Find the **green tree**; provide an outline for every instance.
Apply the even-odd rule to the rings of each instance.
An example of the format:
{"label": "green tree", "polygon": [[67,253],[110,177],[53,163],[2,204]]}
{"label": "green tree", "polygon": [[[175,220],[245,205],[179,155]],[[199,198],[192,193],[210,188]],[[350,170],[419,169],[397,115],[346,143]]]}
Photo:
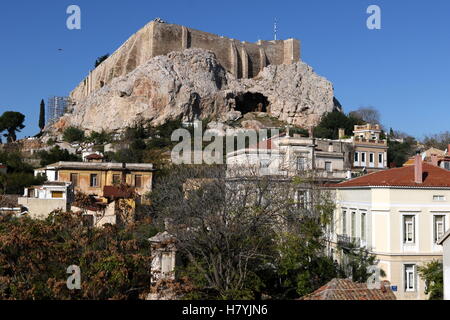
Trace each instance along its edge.
{"label": "green tree", "polygon": [[413,137],[405,137],[402,143],[394,140],[388,139],[388,148],[389,146],[388,155],[388,165],[394,165],[397,167],[401,167],[410,157],[414,155],[417,150],[417,143]]}
{"label": "green tree", "polygon": [[[338,242],[338,248],[342,253],[345,261],[342,272],[348,276],[352,278],[353,281],[362,283],[366,282],[371,275],[368,268],[372,266],[376,266],[378,262],[375,255],[371,254],[367,248],[361,247],[358,243],[352,242]],[[380,275],[385,276],[384,270],[380,270]]]}
{"label": "green tree", "polygon": [[364,124],[364,121],[351,115],[348,116],[341,112],[337,111],[333,111],[324,115],[321,120],[318,126],[314,130],[314,135],[318,138],[337,139],[339,134],[339,129],[341,128],[345,129],[345,134],[350,137],[353,133],[354,127],[356,125]]}
{"label": "green tree", "polygon": [[39,127],[41,131],[44,129],[45,125],[45,103],[43,99],[42,98],[40,105],[39,123]]}
{"label": "green tree", "polygon": [[6,129],[7,133],[4,135],[7,139],[8,144],[17,140],[16,132],[19,132],[25,127],[23,123],[24,123],[25,117],[21,112],[8,111],[3,113],[3,114],[0,118],[0,132],[5,131]]}
{"label": "green tree", "polygon": [[78,128],[74,127],[69,127],[64,131],[63,136],[63,140],[70,143],[75,142],[83,142],[85,138],[85,136],[84,131]]}
{"label": "green tree", "polygon": [[426,284],[426,289],[425,293],[430,295],[429,298],[431,300],[443,300],[444,295],[443,290],[444,290],[443,271],[443,265],[442,261],[435,260],[423,266],[418,268],[419,274]]}
{"label": "green tree", "polygon": [[74,154],[69,153],[68,150],[62,149],[58,146],[54,147],[48,151],[42,151],[38,152],[38,155],[41,160],[40,163],[41,166],[45,166],[61,161],[81,161],[80,157]]}

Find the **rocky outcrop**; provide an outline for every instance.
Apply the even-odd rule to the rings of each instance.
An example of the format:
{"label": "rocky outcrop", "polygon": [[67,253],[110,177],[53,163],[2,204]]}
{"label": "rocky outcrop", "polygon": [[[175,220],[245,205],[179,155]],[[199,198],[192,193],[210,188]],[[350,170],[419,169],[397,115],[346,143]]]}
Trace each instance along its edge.
{"label": "rocky outcrop", "polygon": [[124,76],[115,78],[110,82],[84,99],[73,104],[68,113],[48,131],[60,131],[69,126],[80,127],[88,131],[120,130],[140,119],[149,120],[155,125],[180,117],[185,121],[208,118],[221,122],[234,121],[240,118],[244,113],[256,111],[264,112],[290,124],[305,127],[316,125],[322,115],[336,108],[332,84],[324,78],[315,74],[311,67],[302,62],[286,65],[269,65],[253,79],[237,79],[222,67],[212,52],[201,49],[188,49],[153,58]]}

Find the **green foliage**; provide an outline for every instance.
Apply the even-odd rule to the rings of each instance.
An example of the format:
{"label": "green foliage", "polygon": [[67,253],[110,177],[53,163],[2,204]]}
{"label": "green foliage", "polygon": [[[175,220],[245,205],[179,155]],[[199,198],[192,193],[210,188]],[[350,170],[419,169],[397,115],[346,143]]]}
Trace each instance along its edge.
{"label": "green foliage", "polygon": [[50,146],[54,146],[56,143],[57,142],[56,139],[52,138],[51,138],[47,141],[47,145]]}
{"label": "green foliage", "polygon": [[74,127],[70,127],[66,129],[65,130],[63,134],[63,140],[70,143],[75,142],[83,142],[85,138],[85,136],[84,131],[78,128]]}
{"label": "green foliage", "polygon": [[416,143],[415,139],[411,137],[405,137],[403,143],[388,139],[388,145],[389,149],[388,154],[388,165],[394,164],[398,167],[401,167],[410,157],[414,155],[415,151]]}
{"label": "green foliage", "polygon": [[41,176],[35,177],[33,173],[21,172],[13,172],[5,175],[0,179],[0,193],[9,194],[19,195],[23,194],[24,188],[35,185],[40,185],[45,182],[46,178]]}
{"label": "green foliage", "polygon": [[20,132],[24,128],[25,128],[24,124],[25,116],[19,112],[8,111],[3,113],[3,114],[0,118],[0,132],[6,131],[7,133],[3,135],[7,138],[7,142],[13,142],[17,140],[16,132]]}
{"label": "green foliage", "polygon": [[418,268],[419,274],[426,284],[426,289],[425,293],[430,295],[429,298],[431,300],[443,300],[444,294],[443,265],[442,261],[435,260],[423,266]]}
{"label": "green foliage", "polygon": [[98,132],[94,131],[90,133],[89,137],[86,138],[86,141],[91,142],[97,144],[102,144],[109,143],[113,140],[112,135],[113,137],[113,134],[104,130],[100,131],[102,132]]}
{"label": "green foliage", "polygon": [[44,129],[45,125],[45,103],[43,99],[42,98],[40,105],[39,122],[39,127],[41,131]]}
{"label": "green foliage", "polygon": [[336,139],[339,137],[339,129],[341,128],[345,129],[345,134],[349,136],[353,135],[354,126],[364,124],[362,120],[351,115],[348,116],[341,112],[337,111],[333,111],[324,115],[321,120],[318,126],[314,129],[314,133],[315,137],[319,138]]}
{"label": "green foliage", "polygon": [[[0,299],[39,300],[87,300],[132,299],[143,298],[148,291],[150,283],[151,250],[147,232],[143,232],[145,226],[150,229],[149,220],[125,227],[107,225],[100,229],[84,226],[82,216],[68,213],[54,212],[45,220],[34,220],[27,218],[0,217],[0,283]],[[73,264],[81,268],[81,290],[69,290],[66,285],[67,268]]]}
{"label": "green foliage", "polygon": [[41,160],[40,162],[41,166],[45,166],[61,161],[81,161],[81,158],[79,156],[69,153],[66,149],[62,149],[58,146],[54,147],[48,151],[42,151],[38,152],[38,156],[39,156]]}
{"label": "green foliage", "polygon": [[[367,281],[371,275],[368,271],[369,266],[374,266],[378,264],[378,262],[375,255],[371,254],[367,248],[361,247],[355,243],[338,243],[338,247],[342,252],[345,258],[347,271],[348,272],[347,276],[351,276],[353,281],[363,283]],[[380,275],[385,277],[385,272],[382,270],[380,270]]]}
{"label": "green foliage", "polygon": [[323,229],[316,219],[307,218],[302,220],[302,225],[298,233],[291,233],[285,234],[281,237],[279,246],[280,258],[277,266],[278,272],[281,282],[281,287],[278,293],[279,298],[286,299],[297,298],[311,293],[329,281],[338,276],[338,266],[333,262],[332,258],[324,254],[326,249]]}
{"label": "green foliage", "polygon": [[98,57],[95,62],[94,67],[96,68],[104,61],[109,57],[109,54],[105,54],[105,55]]}

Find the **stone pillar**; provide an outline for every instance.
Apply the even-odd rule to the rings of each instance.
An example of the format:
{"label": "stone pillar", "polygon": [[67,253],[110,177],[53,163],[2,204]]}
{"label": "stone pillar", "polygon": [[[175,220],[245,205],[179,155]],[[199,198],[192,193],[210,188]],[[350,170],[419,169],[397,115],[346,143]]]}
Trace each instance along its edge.
{"label": "stone pillar", "polygon": [[267,59],[266,54],[263,48],[261,47],[259,48],[260,64],[260,70],[258,71],[262,71],[267,65]]}
{"label": "stone pillar", "polygon": [[184,26],[182,26],[182,50],[187,49],[190,47],[189,40],[189,36],[190,36],[188,28]]}
{"label": "stone pillar", "polygon": [[246,50],[245,46],[245,42],[241,49],[242,70],[242,78],[248,78],[249,76],[249,57]]}
{"label": "stone pillar", "polygon": [[171,280],[175,280],[175,274],[174,274],[176,259],[176,238],[167,232],[162,232],[149,239],[151,243],[152,256],[151,277],[151,283],[154,284],[161,279]]}
{"label": "stone pillar", "polygon": [[238,53],[235,45],[233,40],[231,38],[230,45],[230,58],[231,72],[237,79],[238,77]]}
{"label": "stone pillar", "polygon": [[284,40],[284,56],[283,63],[286,64],[292,64],[297,62],[300,61],[300,41],[296,39],[287,39],[289,40]]}

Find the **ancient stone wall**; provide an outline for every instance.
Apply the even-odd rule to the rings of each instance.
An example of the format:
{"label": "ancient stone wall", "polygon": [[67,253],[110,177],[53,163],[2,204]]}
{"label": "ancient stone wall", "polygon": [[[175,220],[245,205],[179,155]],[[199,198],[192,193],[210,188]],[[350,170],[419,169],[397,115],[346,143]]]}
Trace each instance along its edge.
{"label": "ancient stone wall", "polygon": [[72,101],[76,102],[83,99],[109,82],[114,78],[125,75],[155,56],[168,54],[173,51],[179,51],[189,48],[199,48],[213,51],[222,66],[237,78],[253,78],[268,65],[292,64],[300,60],[300,41],[295,39],[271,41],[259,41],[255,43],[244,42],[188,28],[183,26],[152,21],[132,36],[106,60],[88,75],[71,94]]}

